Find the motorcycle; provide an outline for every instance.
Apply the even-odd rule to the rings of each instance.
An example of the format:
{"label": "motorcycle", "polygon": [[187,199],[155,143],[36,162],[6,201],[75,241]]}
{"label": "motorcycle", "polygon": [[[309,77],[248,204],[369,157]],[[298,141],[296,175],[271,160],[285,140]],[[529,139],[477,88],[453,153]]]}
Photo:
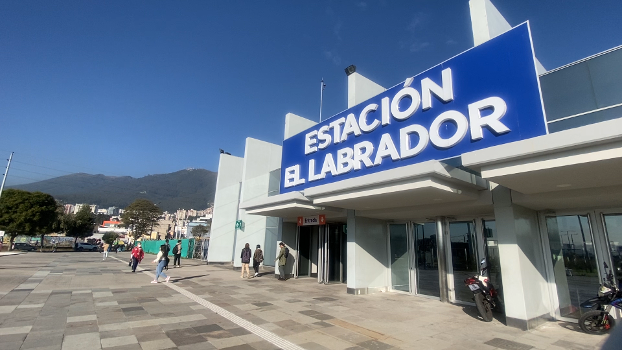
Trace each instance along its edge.
{"label": "motorcycle", "polygon": [[598,295],[580,304],[581,308],[593,309],[581,315],[579,322],[579,326],[584,332],[594,334],[609,332],[615,325],[615,320],[608,312],[614,307],[622,310],[622,293],[620,289],[620,285],[622,281],[616,281],[611,270],[607,273],[608,265],[604,262],[605,272],[607,277],[603,278],[603,282],[599,288]]}
{"label": "motorcycle", "polygon": [[474,299],[479,313],[486,322],[491,322],[493,319],[492,311],[498,308],[500,304],[498,298],[498,294],[493,285],[485,275],[488,269],[486,259],[482,259],[480,263],[480,274],[469,278],[465,279],[464,283],[474,294]]}

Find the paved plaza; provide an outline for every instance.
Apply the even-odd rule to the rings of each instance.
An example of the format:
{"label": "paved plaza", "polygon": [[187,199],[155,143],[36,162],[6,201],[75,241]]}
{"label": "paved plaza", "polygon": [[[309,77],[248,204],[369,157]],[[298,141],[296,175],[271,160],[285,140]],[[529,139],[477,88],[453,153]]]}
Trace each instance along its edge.
{"label": "paved plaza", "polygon": [[583,334],[573,323],[552,322],[527,332],[505,326],[497,320],[487,324],[478,319],[475,308],[446,304],[421,297],[392,293],[357,296],[347,295],[345,285],[318,285],[314,279],[291,279],[285,282],[277,281],[271,273],[249,280],[240,278],[239,272],[219,266],[208,266],[197,261],[184,260],[182,268],[168,270],[173,283],[151,284],[154,267],[150,262],[153,256],[146,256],[142,266],[145,270],[132,273],[127,265],[129,253],[113,254],[104,262],[100,254],[83,252],[40,253],[0,256],[0,350],[34,349],[43,350],[76,350],[105,349],[109,350],[214,349],[240,350],[303,349],[313,350],[328,349],[384,350],[389,349],[569,349],[573,350],[598,349],[606,337]]}

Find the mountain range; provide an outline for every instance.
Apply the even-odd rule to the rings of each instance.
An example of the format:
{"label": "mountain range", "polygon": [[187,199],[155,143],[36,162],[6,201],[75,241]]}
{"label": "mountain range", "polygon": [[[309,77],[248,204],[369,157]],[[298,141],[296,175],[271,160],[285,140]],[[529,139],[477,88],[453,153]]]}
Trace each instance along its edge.
{"label": "mountain range", "polygon": [[167,174],[150,175],[139,178],[135,178],[128,176],[119,177],[81,173],[76,173],[32,183],[10,187],[30,191],[39,191],[50,194],[58,200],[68,204],[82,203],[95,204],[102,208],[107,208],[113,206],[124,208],[138,198],[145,198],[155,203],[163,210],[171,212],[180,209],[204,209],[208,207],[208,203],[213,203],[215,194],[217,173],[203,169],[195,169],[191,168]]}

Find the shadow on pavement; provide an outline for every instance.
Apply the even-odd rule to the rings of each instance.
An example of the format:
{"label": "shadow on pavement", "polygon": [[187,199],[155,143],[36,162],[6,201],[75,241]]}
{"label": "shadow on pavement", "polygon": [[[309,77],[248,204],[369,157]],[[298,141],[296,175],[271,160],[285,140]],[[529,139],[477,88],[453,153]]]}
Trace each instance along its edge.
{"label": "shadow on pavement", "polygon": [[[470,316],[483,322],[484,322],[482,317],[480,316],[478,311],[476,307],[472,306],[463,306],[462,309],[464,313]],[[499,322],[505,325],[506,323],[506,319],[504,313],[497,312],[493,312],[493,318]]]}
{"label": "shadow on pavement", "polygon": [[206,275],[200,275],[184,277],[176,278],[174,279],[176,282],[179,281],[187,280],[197,278],[208,276],[210,275],[208,274],[204,274]]}
{"label": "shadow on pavement", "polygon": [[559,326],[568,330],[579,332],[583,332],[577,323],[561,321],[557,322],[557,323]]}

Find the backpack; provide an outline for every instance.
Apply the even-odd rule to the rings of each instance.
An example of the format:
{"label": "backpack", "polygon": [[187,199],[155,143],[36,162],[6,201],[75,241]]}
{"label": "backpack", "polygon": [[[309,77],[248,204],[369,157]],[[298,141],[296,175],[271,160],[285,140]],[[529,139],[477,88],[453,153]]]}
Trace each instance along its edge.
{"label": "backpack", "polygon": [[285,252],[284,254],[285,258],[288,258],[289,256],[289,250],[286,246],[285,248]]}
{"label": "backpack", "polygon": [[173,249],[173,254],[178,254],[179,252],[179,248],[177,244]]}

